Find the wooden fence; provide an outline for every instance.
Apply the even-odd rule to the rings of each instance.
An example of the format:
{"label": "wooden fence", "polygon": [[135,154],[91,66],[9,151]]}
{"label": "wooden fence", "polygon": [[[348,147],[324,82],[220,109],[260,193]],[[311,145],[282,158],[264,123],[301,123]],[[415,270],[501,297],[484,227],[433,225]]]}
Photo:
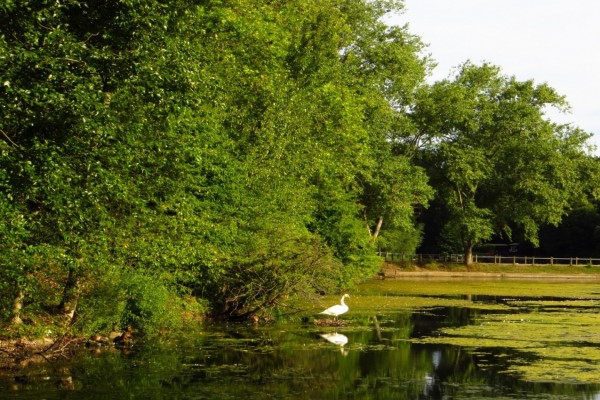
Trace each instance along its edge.
{"label": "wooden fence", "polygon": [[[549,257],[527,256],[484,255],[473,254],[473,263],[494,264],[521,265],[551,265],[574,266],[600,266],[600,258],[580,257]],[[380,252],[379,255],[385,258],[386,261],[398,262],[402,264],[425,264],[437,262],[442,263],[464,263],[464,255],[460,254],[418,254],[410,255],[398,253]]]}

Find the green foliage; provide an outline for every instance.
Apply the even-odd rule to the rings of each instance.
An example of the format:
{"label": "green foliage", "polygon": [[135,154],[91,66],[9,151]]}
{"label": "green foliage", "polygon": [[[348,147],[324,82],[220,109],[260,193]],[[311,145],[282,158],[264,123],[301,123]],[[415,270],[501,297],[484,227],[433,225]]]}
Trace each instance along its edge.
{"label": "green foliage", "polygon": [[125,269],[110,267],[105,269],[101,275],[93,279],[88,280],[91,284],[84,290],[73,322],[77,330],[87,335],[100,332],[106,334],[111,331],[124,329],[128,326],[132,326],[136,331],[136,335],[142,335],[152,336],[158,334],[161,329],[181,329],[191,322],[198,322],[207,310],[205,305],[186,295],[173,285],[169,278],[156,272]]}
{"label": "green foliage", "polygon": [[544,116],[548,106],[562,110],[566,108],[565,100],[546,84],[536,84],[532,81],[519,82],[513,77],[501,76],[499,68],[485,64],[478,66],[466,63],[461,68],[455,79],[441,81],[424,90],[415,108],[414,119],[429,135],[431,144],[420,158],[434,179],[432,183],[438,190],[438,199],[444,206],[447,213],[448,232],[456,232],[462,243],[468,263],[473,246],[491,239],[494,234],[511,240],[514,231],[521,232],[523,239],[537,246],[539,227],[545,224],[557,225],[571,209],[572,205],[586,198],[594,185],[582,178],[592,170],[582,166],[589,162],[585,145],[588,135],[575,127],[554,124]]}
{"label": "green foliage", "polygon": [[406,254],[408,255],[417,253],[417,249],[422,242],[423,232],[422,226],[418,226],[410,230],[387,230],[383,231],[377,242],[378,250],[384,252]]}
{"label": "green foliage", "polygon": [[133,272],[125,275],[121,280],[124,293],[124,299],[123,310],[120,322],[121,327],[125,327],[131,325],[138,328],[148,334],[155,333],[157,328],[164,327],[172,327],[181,328],[182,304],[173,291],[161,281],[160,277],[142,274]]}
{"label": "green foliage", "polygon": [[393,146],[388,135],[403,139],[410,127],[404,110],[424,76],[426,63],[418,54],[422,43],[403,28],[388,28],[380,20],[387,11],[400,9],[400,3],[339,1],[266,3],[250,0],[229,2],[83,1],[62,2],[24,2],[6,4],[0,17],[0,96],[5,106],[0,109],[0,215],[6,224],[0,228],[2,275],[2,314],[8,319],[13,298],[23,291],[26,296],[24,315],[32,315],[70,300],[79,302],[73,326],[84,332],[111,329],[113,324],[133,324],[149,334],[161,326],[181,324],[177,314],[184,313],[182,298],[190,293],[210,302],[215,312],[235,319],[266,312],[281,305],[286,297],[322,290],[336,290],[372,273],[380,265],[363,218],[365,208],[386,214],[392,226],[411,227],[414,206],[426,203],[429,191],[424,174]]}
{"label": "green foliage", "polygon": [[[534,242],[540,223],[558,223],[576,194],[597,195],[595,186],[576,185],[579,176],[596,177],[598,169],[578,151],[587,136],[584,132],[554,125],[541,118],[544,105],[563,105],[563,99],[547,86],[501,77],[496,68],[465,66],[456,80],[420,89],[430,61],[421,56],[422,42],[404,28],[387,26],[381,21],[386,12],[401,12],[402,3],[394,1],[263,2],[251,0],[197,2],[144,0],[75,1],[61,2],[10,2],[0,12],[0,193],[0,295],[0,316],[10,320],[14,301],[24,295],[21,312],[27,321],[46,318],[87,333],[129,323],[152,335],[161,326],[181,327],[182,317],[210,303],[213,314],[235,319],[269,314],[295,296],[343,289],[374,273],[382,262],[375,254],[377,247],[413,249],[419,240],[414,221],[433,198],[433,185],[467,245],[487,239],[493,232],[519,229]],[[65,323],[66,304],[78,304],[74,319]],[[422,153],[422,143],[432,144]]]}
{"label": "green foliage", "polygon": [[214,312],[217,316],[236,319],[240,318],[244,319],[252,315],[263,315],[283,304],[290,294],[308,294],[319,288],[326,289],[334,287],[336,277],[339,273],[340,264],[331,255],[325,246],[320,243],[317,237],[299,229],[291,231],[290,226],[273,221],[261,221],[263,226],[256,226],[252,233],[238,240],[238,253],[231,258],[224,274],[212,282],[207,281],[201,290],[212,300]]}

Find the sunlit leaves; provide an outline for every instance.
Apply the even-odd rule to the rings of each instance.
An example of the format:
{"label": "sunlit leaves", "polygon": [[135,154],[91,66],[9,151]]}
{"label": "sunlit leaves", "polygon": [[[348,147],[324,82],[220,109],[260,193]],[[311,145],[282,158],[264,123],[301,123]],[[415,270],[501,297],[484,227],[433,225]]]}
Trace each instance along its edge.
{"label": "sunlit leaves", "polygon": [[[255,310],[274,308],[280,296],[350,284],[357,277],[371,274],[378,263],[363,217],[364,209],[385,215],[391,226],[412,229],[413,207],[425,204],[432,194],[422,170],[413,166],[401,147],[412,126],[405,113],[425,72],[425,61],[417,55],[422,43],[403,28],[389,28],[380,21],[386,11],[400,8],[397,2],[314,1],[308,2],[263,2],[248,0],[196,2],[143,0],[113,1],[24,2],[7,5],[0,19],[1,120],[0,175],[2,214],[12,224],[1,232],[18,251],[52,246],[53,257],[37,254],[58,275],[75,273],[84,288],[101,281],[111,289],[82,292],[89,297],[111,292],[119,301],[146,302],[148,275],[163,289],[211,298],[231,316],[244,316]],[[145,284],[133,288],[117,280],[129,277]]]}
{"label": "sunlit leaves", "polygon": [[422,130],[428,132],[430,155],[423,158],[436,160],[428,166],[436,180],[433,184],[440,188],[441,200],[451,212],[448,222],[457,230],[467,251],[475,244],[491,239],[493,233],[508,235],[507,240],[515,240],[509,235],[517,229],[523,238],[537,246],[539,224],[558,224],[571,208],[574,201],[581,201],[589,190],[588,185],[581,180],[582,164],[586,160],[585,145],[588,135],[573,127],[554,124],[546,118],[545,113],[548,107],[563,110],[566,106],[565,99],[546,84],[536,84],[532,81],[521,81],[501,75],[499,68],[486,64],[479,66],[466,63],[460,69],[454,81],[445,80],[432,85],[417,104],[414,115]]}

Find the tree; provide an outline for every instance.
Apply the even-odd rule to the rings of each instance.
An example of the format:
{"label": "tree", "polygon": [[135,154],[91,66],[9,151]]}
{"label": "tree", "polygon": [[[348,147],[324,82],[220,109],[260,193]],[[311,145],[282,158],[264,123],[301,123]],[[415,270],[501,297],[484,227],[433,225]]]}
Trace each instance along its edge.
{"label": "tree", "polygon": [[369,153],[368,162],[363,164],[357,172],[356,184],[366,229],[375,244],[382,230],[397,231],[408,233],[414,232],[414,209],[426,206],[432,195],[431,187],[427,183],[427,178],[422,168],[415,166],[411,158],[413,147],[409,144],[414,126],[408,116],[417,89],[422,83],[430,65],[428,59],[420,56],[423,46],[419,38],[409,33],[405,27],[390,27],[380,22],[386,12],[402,12],[402,5],[381,2],[368,12],[357,13],[358,6],[352,16],[358,33],[355,39],[344,48],[342,60],[345,78],[354,89],[353,97],[357,99],[363,111],[362,118],[368,132],[367,137]]}
{"label": "tree", "polygon": [[11,2],[0,6],[0,69],[2,73],[0,120],[0,214],[8,223],[0,231],[5,246],[0,249],[2,293],[18,301],[2,300],[2,310],[13,309],[16,323],[23,303],[31,315],[59,307],[64,326],[80,321],[78,309],[97,317],[84,319],[92,330],[107,324],[135,322],[147,331],[165,319],[168,301],[192,294],[214,306],[215,311],[233,319],[276,309],[286,297],[345,286],[369,274],[380,262],[364,224],[365,210],[398,226],[411,226],[413,206],[425,203],[429,192],[422,169],[415,168],[390,137],[400,137],[410,122],[404,114],[424,73],[424,63],[417,54],[421,43],[402,28],[389,29],[380,20],[384,13],[401,5],[393,1],[364,2],[329,0],[314,2],[236,0],[232,1],[76,0]]}
{"label": "tree", "polygon": [[[88,37],[79,37],[66,27],[69,6],[58,4],[51,8],[47,4],[32,2],[8,3],[3,6],[0,41],[3,83],[0,95],[4,98],[0,122],[2,157],[0,167],[5,178],[2,187],[2,194],[18,217],[20,233],[18,243],[10,239],[11,247],[4,249],[18,256],[4,258],[8,265],[25,265],[16,277],[17,289],[13,291],[18,299],[24,299],[24,293],[35,294],[35,277],[46,263],[72,270],[81,262],[80,244],[95,230],[103,216],[103,210],[97,206],[103,194],[97,190],[99,174],[93,149],[101,145],[100,137],[94,134],[94,129],[102,123],[104,113],[101,78],[90,61],[102,54],[100,49],[90,49],[87,43]],[[69,282],[76,286],[76,279]],[[73,310],[65,310],[68,315]]]}
{"label": "tree", "polygon": [[545,224],[557,225],[570,210],[575,201],[586,196],[593,184],[580,178],[590,169],[584,167],[587,161],[586,144],[589,134],[569,125],[560,125],[552,122],[544,114],[549,106],[565,111],[567,105],[565,99],[549,86],[502,75],[499,68],[488,64],[477,66],[467,63],[462,65],[455,79],[438,82],[426,89],[416,105],[413,117],[429,142],[421,156],[421,163],[429,169],[439,202],[444,203],[448,216],[446,229],[461,239],[466,264],[471,264],[473,247],[497,235],[510,239],[514,230],[522,230],[524,239],[537,246],[539,226]]}
{"label": "tree", "polygon": [[[32,307],[59,305],[67,323],[73,322],[82,289],[108,282],[108,270],[120,266],[163,278],[154,282],[175,286],[167,271],[177,253],[182,264],[196,253],[181,245],[173,250],[189,220],[177,217],[173,206],[181,197],[181,186],[175,184],[191,166],[187,163],[177,163],[178,157],[189,156],[191,148],[181,151],[190,136],[174,138],[179,131],[168,131],[170,112],[189,101],[190,83],[186,78],[185,64],[166,59],[164,44],[174,45],[171,35],[162,35],[169,29],[178,30],[178,4],[173,3],[169,13],[156,1],[123,2],[115,0],[104,2],[22,2],[2,5],[0,39],[2,78],[0,93],[6,104],[0,111],[1,147],[4,155],[0,160],[4,210],[23,222],[0,233],[12,243],[10,247],[2,249],[3,273],[9,273],[12,286],[6,290],[20,300],[26,294]],[[127,294],[124,288],[112,302],[119,304]],[[51,288],[61,288],[49,294]]]}

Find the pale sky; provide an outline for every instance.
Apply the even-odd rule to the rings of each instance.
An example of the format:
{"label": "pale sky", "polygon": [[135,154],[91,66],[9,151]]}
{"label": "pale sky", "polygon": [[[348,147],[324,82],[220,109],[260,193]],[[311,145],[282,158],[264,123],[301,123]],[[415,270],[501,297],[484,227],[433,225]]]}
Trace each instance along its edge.
{"label": "pale sky", "polygon": [[428,46],[427,51],[438,64],[431,79],[435,81],[449,77],[454,68],[467,60],[477,64],[486,61],[501,67],[503,75],[515,76],[520,80],[532,79],[539,83],[545,82],[567,98],[572,110],[568,115],[551,116],[554,121],[571,123],[595,135],[589,142],[599,147],[595,153],[600,155],[600,0],[594,0],[427,0],[405,0],[405,12],[391,21],[400,25],[409,24],[409,32],[420,37]]}

